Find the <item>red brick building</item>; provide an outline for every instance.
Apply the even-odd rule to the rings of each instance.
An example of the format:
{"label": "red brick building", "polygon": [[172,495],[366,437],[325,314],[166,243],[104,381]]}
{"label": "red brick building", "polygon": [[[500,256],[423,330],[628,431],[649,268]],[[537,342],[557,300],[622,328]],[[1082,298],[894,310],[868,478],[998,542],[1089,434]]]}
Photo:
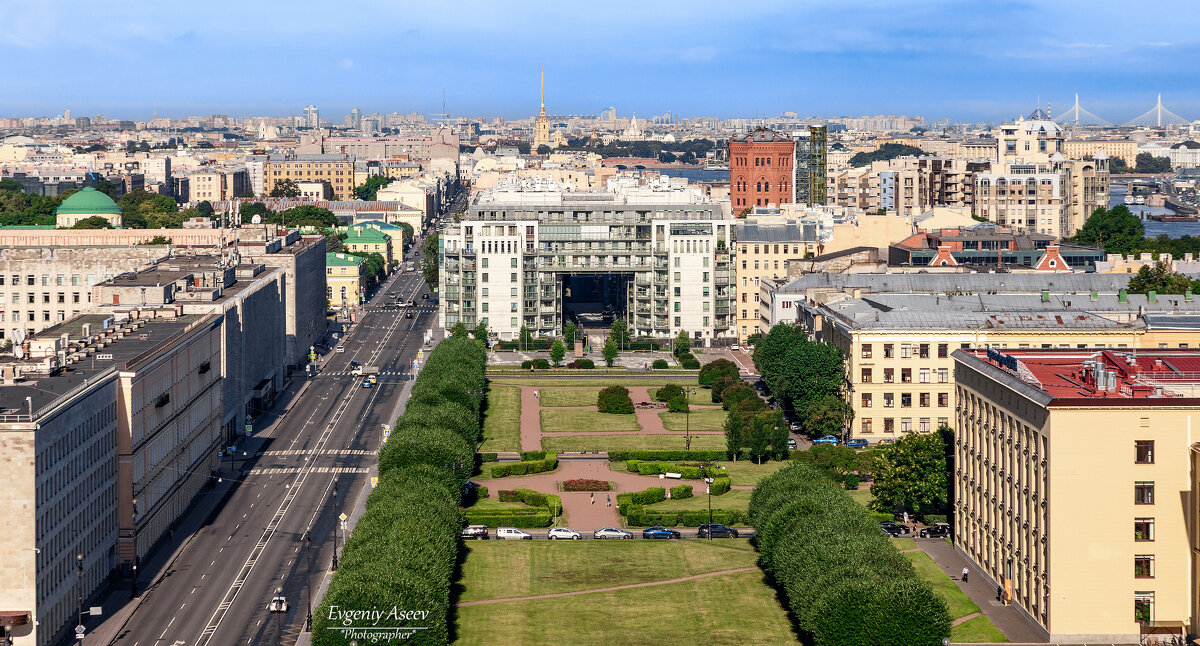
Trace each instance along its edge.
{"label": "red brick building", "polygon": [[737,214],[750,207],[792,202],[794,141],[790,137],[765,128],[759,128],[751,132],[731,138],[728,143],[730,167],[730,195],[733,212]]}

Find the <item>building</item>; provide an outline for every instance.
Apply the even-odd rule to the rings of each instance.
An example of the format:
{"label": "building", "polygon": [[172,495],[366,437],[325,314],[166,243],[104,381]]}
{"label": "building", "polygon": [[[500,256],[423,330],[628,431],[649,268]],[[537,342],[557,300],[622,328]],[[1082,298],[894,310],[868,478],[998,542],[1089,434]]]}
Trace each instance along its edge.
{"label": "building", "polygon": [[765,128],[759,128],[748,133],[730,138],[728,145],[730,169],[730,195],[733,212],[739,213],[753,206],[777,205],[791,202],[793,197],[795,143],[792,138]]}
{"label": "building", "polygon": [[320,126],[319,110],[316,106],[310,104],[303,109],[303,126],[310,128],[319,128]]}
{"label": "building", "polygon": [[531,146],[535,153],[539,147],[544,145],[550,147],[551,143],[548,118],[546,114],[544,88],[544,71],[541,78],[541,97],[539,114],[535,122],[535,134]]}
{"label": "building", "polygon": [[1053,235],[1035,233],[1019,234],[1009,227],[1001,227],[989,222],[975,224],[968,227],[958,227],[917,233],[889,247],[888,265],[900,267],[961,267],[966,265],[993,269],[1001,267],[1014,271],[1022,270],[1052,272],[1093,270],[1106,257],[1103,249],[1065,244],[1056,244]]}
{"label": "building", "polygon": [[326,279],[327,299],[331,308],[355,308],[365,294],[365,258],[342,253],[328,252],[326,256]]}
{"label": "building", "polygon": [[1193,420],[1200,412],[1200,350],[1072,350],[996,352],[958,350],[953,353],[956,399],[953,484],[955,549],[972,561],[972,574],[991,580],[1056,643],[1152,643],[1144,640],[1194,633],[1197,619],[1197,466],[1200,449],[1192,435]]}
{"label": "building", "polygon": [[721,207],[679,178],[619,176],[610,180],[605,190],[571,190],[555,181],[513,177],[477,194],[461,222],[445,224],[440,236],[441,254],[439,324],[448,329],[460,321],[470,327],[485,319],[491,331],[503,339],[515,338],[523,325],[538,335],[560,334],[567,315],[591,312],[597,315],[607,306],[612,315],[626,318],[635,336],[668,337],[684,331],[702,341],[732,335],[735,270],[732,264],[733,223],[723,218]]}
{"label": "building", "polygon": [[1120,159],[1128,166],[1135,166],[1137,151],[1137,142],[1129,139],[1098,139],[1072,140],[1068,139],[1063,142],[1063,155],[1069,159],[1077,159],[1081,160],[1093,158],[1097,153],[1103,151],[1109,159]]}
{"label": "building", "polygon": [[766,332],[762,327],[759,313],[760,283],[765,280],[787,277],[787,261],[819,255],[822,245],[818,225],[788,220],[776,222],[766,218],[748,219],[736,223],[737,274],[735,310],[737,314],[736,327],[738,338],[744,342],[749,335]]}
{"label": "building", "polygon": [[366,227],[353,227],[348,229],[347,236],[343,243],[348,250],[353,253],[378,253],[385,261],[384,271],[389,272],[393,269],[396,259],[393,253],[392,237],[376,228]]}
{"label": "building", "polygon": [[289,154],[269,155],[264,165],[264,194],[268,195],[273,192],[278,182],[289,179],[294,182],[327,180],[333,188],[335,198],[339,200],[353,200],[354,163],[355,159],[353,155],[339,154]]}
{"label": "building", "polygon": [[202,201],[212,202],[237,198],[253,192],[251,186],[249,175],[245,169],[230,169],[210,168],[188,174],[188,192],[186,196],[179,196],[186,201],[196,203]]}
{"label": "building", "polygon": [[823,126],[809,126],[807,133],[795,133],[793,136],[795,144],[794,151],[794,192],[791,202],[808,205],[825,205],[828,177],[828,141],[827,128]]}
{"label": "building", "polygon": [[103,218],[111,227],[121,227],[121,208],[107,195],[91,187],[86,187],[69,196],[55,211],[57,227],[71,227],[83,220],[95,217]]}

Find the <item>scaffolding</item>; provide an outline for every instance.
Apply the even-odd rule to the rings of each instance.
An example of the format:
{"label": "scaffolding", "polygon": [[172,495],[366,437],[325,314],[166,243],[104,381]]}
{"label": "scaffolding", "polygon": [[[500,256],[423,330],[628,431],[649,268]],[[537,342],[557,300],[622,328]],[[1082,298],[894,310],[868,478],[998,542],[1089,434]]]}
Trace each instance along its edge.
{"label": "scaffolding", "polygon": [[827,155],[828,147],[826,126],[809,126],[807,136],[800,133],[794,134],[795,146],[794,185],[795,192],[794,202],[807,205],[824,205],[826,201],[827,167]]}

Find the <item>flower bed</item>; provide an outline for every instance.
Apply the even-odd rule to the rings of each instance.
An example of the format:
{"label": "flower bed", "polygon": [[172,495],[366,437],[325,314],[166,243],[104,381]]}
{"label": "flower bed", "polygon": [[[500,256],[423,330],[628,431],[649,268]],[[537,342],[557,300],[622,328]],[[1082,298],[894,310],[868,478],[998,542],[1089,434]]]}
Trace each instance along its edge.
{"label": "flower bed", "polygon": [[592,479],[570,479],[562,482],[562,491],[569,492],[605,492],[614,490],[611,482]]}

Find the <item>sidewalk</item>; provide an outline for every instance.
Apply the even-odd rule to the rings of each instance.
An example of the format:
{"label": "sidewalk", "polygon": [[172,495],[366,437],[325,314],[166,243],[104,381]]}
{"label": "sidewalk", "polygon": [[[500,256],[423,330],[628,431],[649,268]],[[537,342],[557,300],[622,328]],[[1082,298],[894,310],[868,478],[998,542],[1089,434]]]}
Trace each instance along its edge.
{"label": "sidewalk", "polygon": [[[1011,643],[1047,643],[1047,637],[1040,627],[1035,624],[1014,606],[1004,606],[996,600],[997,583],[989,579],[961,554],[943,539],[931,540],[918,539],[916,543],[919,549],[925,552],[960,588],[1005,635]],[[970,576],[967,585],[961,582],[961,573],[964,566],[968,568]]]}

